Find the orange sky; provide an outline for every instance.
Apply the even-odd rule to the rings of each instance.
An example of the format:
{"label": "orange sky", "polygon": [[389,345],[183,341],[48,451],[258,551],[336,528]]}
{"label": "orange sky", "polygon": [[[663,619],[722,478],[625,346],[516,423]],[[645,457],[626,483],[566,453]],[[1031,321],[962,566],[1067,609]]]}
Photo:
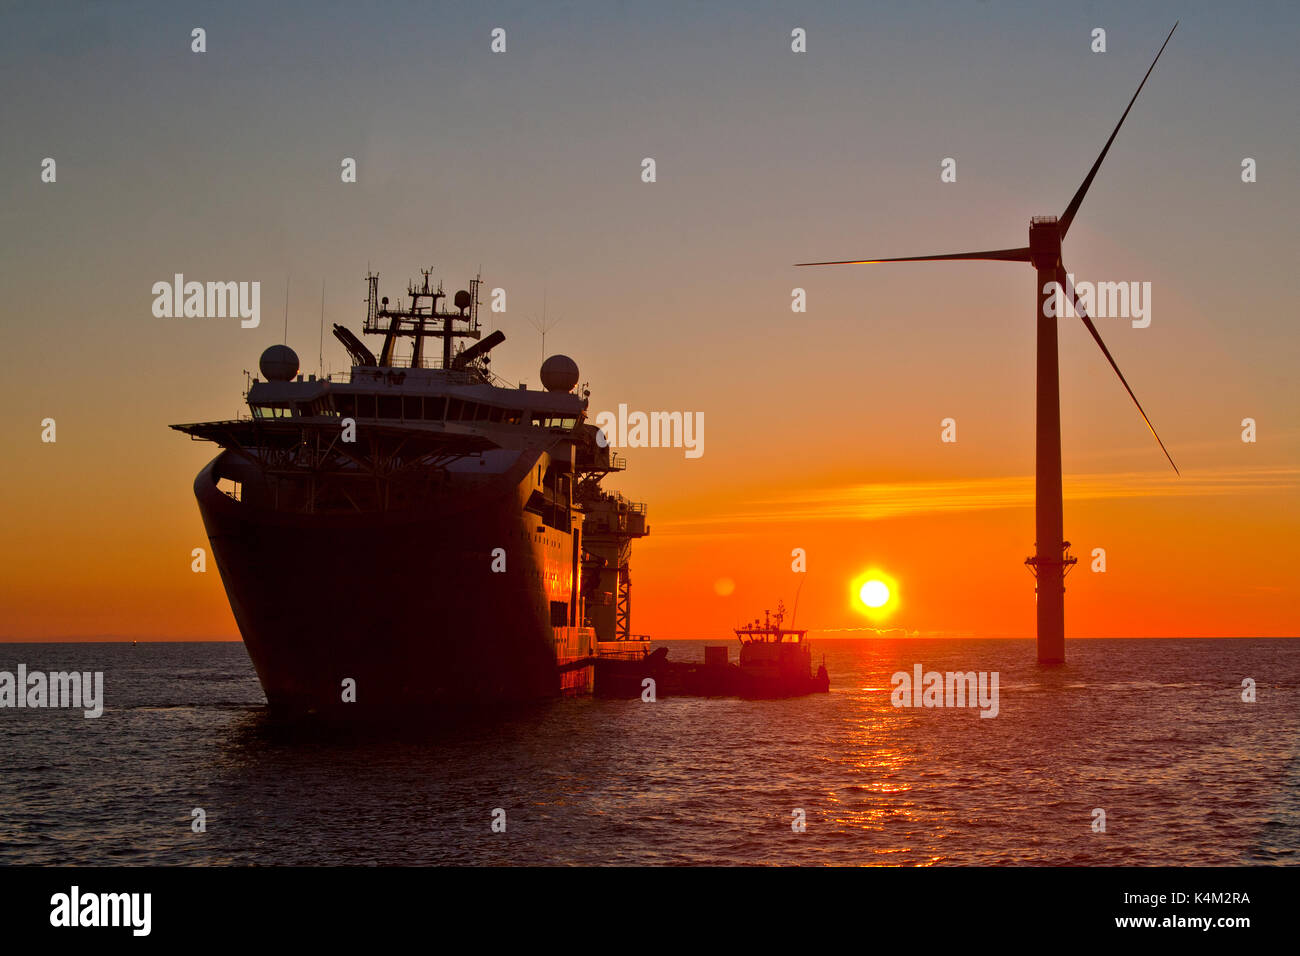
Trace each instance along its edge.
{"label": "orange sky", "polygon": [[[693,611],[700,625],[680,624],[682,636],[719,636],[728,624],[773,605],[780,595],[791,607],[800,576],[790,572],[792,547],[805,547],[809,557],[798,613],[804,626],[847,629],[873,625],[852,611],[850,581],[868,569],[880,569],[897,579],[899,605],[886,622],[923,635],[1032,636],[1034,625],[1032,578],[1022,563],[1032,534],[1032,478],[1019,478],[804,487],[794,491],[779,489],[719,513],[713,500],[687,505],[651,524],[660,538],[644,546],[635,581],[647,591],[680,595],[674,603]],[[1244,541],[1263,553],[1283,554],[1294,531],[1295,469],[1234,474],[1192,473],[1171,481],[1162,473],[1069,477],[1066,495],[1067,532],[1081,561],[1067,581],[1068,634],[1091,637],[1293,635],[1298,607],[1294,576],[1285,565],[1236,560]],[[720,576],[734,579],[737,591],[727,598],[716,595],[713,585]],[[1091,572],[1092,550],[1105,548],[1107,572]],[[681,618],[651,609],[643,617],[671,625]]]}
{"label": "orange sky", "polygon": [[[851,608],[850,581],[875,567],[897,580],[897,606],[885,624],[928,635],[1032,636],[1032,579],[1021,563],[1030,550],[1032,480],[1026,476],[851,483],[848,474],[811,475],[798,482],[778,472],[765,482],[760,473],[723,491],[678,484],[678,493],[651,497],[651,535],[634,546],[634,630],[660,638],[715,638],[782,599],[792,609],[800,582],[798,621],[827,637],[864,635],[852,629],[872,624]],[[1161,471],[1066,475],[1066,522],[1080,564],[1067,581],[1067,633],[1079,637],[1294,635],[1298,596],[1293,568],[1271,557],[1289,553],[1297,531],[1295,514],[1296,468],[1258,467],[1233,470],[1188,469],[1181,479]],[[106,461],[90,494],[69,449],[85,438],[69,428],[54,446],[43,446],[7,515],[2,592],[7,639],[223,639],[237,636],[217,573],[191,573],[189,549],[206,544],[188,486],[209,448],[172,435],[146,443],[168,453],[143,470],[120,458]],[[792,548],[806,549],[808,572],[801,576],[791,571]],[[1106,548],[1107,573],[1091,572],[1091,550]],[[630,452],[635,457],[681,455],[665,448]],[[734,593],[722,596],[714,585],[724,577],[734,582]],[[659,462],[670,471],[685,471],[694,461]]]}

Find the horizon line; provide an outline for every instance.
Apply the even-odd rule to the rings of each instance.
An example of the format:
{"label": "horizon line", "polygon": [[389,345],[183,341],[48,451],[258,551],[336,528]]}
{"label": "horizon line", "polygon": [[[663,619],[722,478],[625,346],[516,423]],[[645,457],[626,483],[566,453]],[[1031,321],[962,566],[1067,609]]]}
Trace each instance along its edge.
{"label": "horizon line", "polygon": [[[102,638],[60,638],[45,639],[20,639],[0,638],[0,645],[39,644],[204,644],[208,643],[243,644],[242,639],[187,638],[167,639],[108,637]],[[1067,640],[1287,640],[1300,639],[1300,634],[1283,635],[1201,635],[1099,636],[1067,636]],[[822,636],[817,640],[873,640],[877,639],[904,640],[1012,640],[1035,641],[1035,636],[952,635],[932,634],[919,635],[878,633],[842,637]],[[648,638],[650,643],[673,641],[697,641],[729,642],[735,638],[705,637],[673,637],[669,638]],[[822,633],[847,630],[827,628]],[[808,633],[817,634],[818,628],[808,628]]]}

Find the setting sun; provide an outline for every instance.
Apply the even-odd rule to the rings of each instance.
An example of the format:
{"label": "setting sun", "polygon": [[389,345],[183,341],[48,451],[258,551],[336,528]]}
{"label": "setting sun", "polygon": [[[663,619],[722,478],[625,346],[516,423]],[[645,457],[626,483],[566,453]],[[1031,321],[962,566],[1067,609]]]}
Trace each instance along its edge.
{"label": "setting sun", "polygon": [[890,597],[890,592],[888,586],[880,580],[872,579],[863,584],[859,592],[859,598],[869,608],[877,609],[886,605]]}
{"label": "setting sun", "polygon": [[877,567],[870,567],[853,579],[850,585],[850,603],[854,610],[875,622],[881,622],[893,615],[899,609],[899,584],[897,580]]}

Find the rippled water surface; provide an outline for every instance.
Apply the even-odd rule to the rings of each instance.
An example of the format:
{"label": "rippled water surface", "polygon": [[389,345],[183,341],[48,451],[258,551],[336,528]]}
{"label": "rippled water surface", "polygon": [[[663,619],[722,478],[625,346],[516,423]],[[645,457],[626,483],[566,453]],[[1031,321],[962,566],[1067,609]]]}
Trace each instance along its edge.
{"label": "rippled water surface", "polygon": [[[1072,641],[1065,668],[1039,669],[1032,641],[822,641],[833,692],[794,700],[662,699],[654,703],[562,699],[495,721],[343,736],[270,724],[254,673],[241,644],[2,645],[0,670],[104,670],[107,704],[103,717],[86,720],[79,710],[0,710],[0,863],[330,864],[709,864],[1227,864],[1300,862],[1300,641],[1239,639]],[[927,670],[999,671],[1000,713],[980,720],[977,710],[894,708],[889,677],[917,663]],[[673,642],[672,658],[702,658],[702,644]],[[507,832],[490,832],[493,809],[506,809]],[[1256,680],[1258,702],[1243,703],[1240,683]],[[206,833],[191,832],[191,810],[206,811]],[[1092,832],[1094,807],[1106,812],[1106,833]],[[791,831],[794,810],[804,810],[807,832]]]}

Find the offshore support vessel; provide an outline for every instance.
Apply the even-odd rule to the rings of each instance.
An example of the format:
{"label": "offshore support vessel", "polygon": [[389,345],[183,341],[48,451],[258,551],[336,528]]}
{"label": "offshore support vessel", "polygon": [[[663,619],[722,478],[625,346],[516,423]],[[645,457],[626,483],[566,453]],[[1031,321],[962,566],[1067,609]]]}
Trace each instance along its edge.
{"label": "offshore support vessel", "polygon": [[[378,274],[367,274],[368,304],[363,333],[384,336],[378,357],[350,330],[336,323],[332,331],[353,359],[350,371],[330,378],[299,374],[298,356],[284,344],[266,349],[246,395],[250,413],[237,419],[170,426],[223,448],[193,483],[199,508],[236,622],[273,712],[343,717],[428,708],[475,708],[593,689],[595,656],[640,658],[650,645],[630,634],[630,541],[648,533],[645,507],[600,488],[601,479],[626,467],[586,421],[589,391],[578,393],[579,367],[567,356],[553,355],[541,367],[542,390],[509,387],[489,371],[490,351],[505,339],[499,330],[483,336],[478,316],[480,277],[450,300],[423,270],[423,282],[409,284],[407,309],[378,298]],[[441,340],[440,354],[425,356],[427,339]],[[409,353],[398,356],[398,344],[410,339]]]}

